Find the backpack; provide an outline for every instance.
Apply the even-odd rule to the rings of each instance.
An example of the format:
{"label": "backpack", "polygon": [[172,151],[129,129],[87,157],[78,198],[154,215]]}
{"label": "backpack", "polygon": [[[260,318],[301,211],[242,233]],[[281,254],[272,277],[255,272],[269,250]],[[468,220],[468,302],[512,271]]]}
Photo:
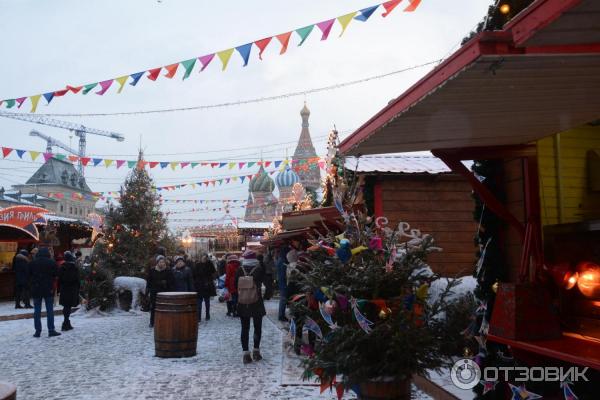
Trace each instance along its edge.
{"label": "backpack", "polygon": [[254,267],[247,275],[245,268],[241,267],[244,276],[240,277],[238,281],[238,303],[240,304],[249,305],[258,302],[259,298],[258,291],[252,275],[257,267]]}

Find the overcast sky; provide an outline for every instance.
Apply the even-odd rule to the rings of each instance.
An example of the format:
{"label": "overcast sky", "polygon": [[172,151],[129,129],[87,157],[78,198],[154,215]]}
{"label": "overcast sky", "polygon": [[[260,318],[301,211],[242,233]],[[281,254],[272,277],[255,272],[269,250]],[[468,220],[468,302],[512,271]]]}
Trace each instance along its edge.
{"label": "overcast sky", "polygon": [[[15,98],[108,79],[222,50],[342,15],[378,3],[366,0],[333,0],[293,1],[105,0],[88,1],[72,0],[0,0],[0,56],[0,99]],[[340,25],[335,25],[327,41],[320,41],[320,32],[317,27],[301,48],[294,33],[287,54],[279,55],[279,43],[272,41],[260,61],[255,47],[246,68],[236,51],[224,73],[216,57],[204,72],[199,73],[199,62],[188,80],[182,81],[182,69],[173,80],[161,77],[155,83],[143,77],[135,88],[128,85],[120,95],[116,93],[116,84],[104,95],[70,95],[56,99],[48,106],[41,99],[38,113],[74,113],[117,112],[205,105],[294,92],[377,75],[439,59],[448,55],[485,14],[490,0],[424,0],[415,13],[401,13],[408,2],[403,2],[389,17],[381,18],[381,8],[365,24],[354,20],[340,39]],[[293,153],[301,124],[299,113],[305,99],[311,111],[310,129],[318,154],[324,154],[326,135],[335,123],[344,138],[431,69],[426,67],[346,88],[275,101],[208,110],[142,115],[75,118],[61,118],[91,127],[119,132],[126,136],[125,142],[88,135],[87,155],[118,159],[134,159],[141,141],[147,160],[174,161],[210,159],[247,161],[259,158],[278,159]],[[46,142],[28,135],[32,127],[76,147],[77,141],[68,131],[0,118],[0,146],[43,151]],[[184,170],[151,170],[158,186],[192,182],[217,175],[226,176],[256,172],[256,168],[245,171],[189,167]],[[247,199],[247,184],[236,183],[214,188],[186,189],[170,192],[164,198],[181,199]],[[0,160],[0,186],[24,183],[41,164],[28,161],[18,162],[14,153],[6,160]],[[118,190],[128,170],[97,167],[85,169],[88,183],[94,191]],[[175,217],[214,218],[222,213],[203,212]],[[165,207],[165,211],[195,207],[181,204]],[[231,212],[241,217],[243,209],[236,209]],[[28,111],[28,102],[19,111]]]}

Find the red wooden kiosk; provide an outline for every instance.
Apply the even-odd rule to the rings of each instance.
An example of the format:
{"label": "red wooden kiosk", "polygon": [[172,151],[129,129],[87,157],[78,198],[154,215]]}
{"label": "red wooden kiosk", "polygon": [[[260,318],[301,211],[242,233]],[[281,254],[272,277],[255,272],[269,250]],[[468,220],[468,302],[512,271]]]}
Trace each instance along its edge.
{"label": "red wooden kiosk", "polygon": [[[508,223],[503,247],[509,271],[509,281],[501,284],[497,294],[488,339],[507,344],[527,357],[575,364],[600,370],[600,273],[597,266],[600,246],[600,200],[598,190],[600,135],[600,103],[600,3],[593,0],[537,0],[512,20],[500,31],[480,33],[409,89],[390,103],[340,144],[343,154],[353,155],[430,150],[453,170],[465,177],[484,202],[486,207]],[[459,161],[466,159],[497,159],[503,163],[505,200],[498,199]],[[554,277],[559,291],[551,299],[548,294],[548,277]],[[560,316],[552,313],[551,304],[560,305]]]}

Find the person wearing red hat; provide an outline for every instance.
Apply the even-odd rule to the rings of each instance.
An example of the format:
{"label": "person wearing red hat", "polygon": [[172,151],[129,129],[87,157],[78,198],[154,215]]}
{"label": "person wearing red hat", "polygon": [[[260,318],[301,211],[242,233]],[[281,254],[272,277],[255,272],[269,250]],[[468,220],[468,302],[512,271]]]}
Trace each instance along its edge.
{"label": "person wearing red hat", "polygon": [[236,274],[240,266],[240,262],[238,258],[235,254],[232,254],[227,257],[225,269],[226,273],[225,286],[230,296],[227,302],[227,316],[237,317],[236,307],[237,303],[237,291],[235,281]]}

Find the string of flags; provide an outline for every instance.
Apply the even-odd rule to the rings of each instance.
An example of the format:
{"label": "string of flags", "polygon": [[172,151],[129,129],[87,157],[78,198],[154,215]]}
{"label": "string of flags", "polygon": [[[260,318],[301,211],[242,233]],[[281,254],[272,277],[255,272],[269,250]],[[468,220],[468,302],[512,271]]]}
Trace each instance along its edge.
{"label": "string of flags", "polygon": [[[246,179],[250,180],[255,177],[259,175],[259,173],[254,174],[240,175],[226,177],[222,177],[217,179],[211,179],[194,182],[186,183],[176,185],[162,186],[158,186],[154,188],[158,191],[171,191],[181,189],[189,186],[194,189],[204,186],[207,187],[210,185],[214,186],[218,185],[227,184],[238,182],[243,184],[246,180]],[[272,171],[265,171],[265,173],[272,175],[279,171],[274,170]]]}
{"label": "string of flags", "polygon": [[[189,78],[199,61],[199,72],[204,71],[216,57],[220,60],[222,72],[226,70],[234,53],[239,54],[244,67],[248,65],[252,49],[256,48],[260,61],[268,45],[275,39],[280,44],[279,55],[285,54],[288,49],[292,35],[299,41],[297,47],[302,46],[317,26],[321,34],[321,41],[327,40],[334,26],[337,22],[341,29],[339,36],[342,36],[352,21],[367,22],[379,7],[385,10],[381,15],[386,18],[403,0],[391,0],[339,16],[282,33],[211,53],[166,65],[132,73],[125,74],[120,76],[79,86],[67,85],[62,89],[31,95],[0,100],[0,106],[4,104],[7,109],[20,108],[29,100],[30,112],[35,113],[42,96],[48,106],[54,99],[69,95],[81,94],[86,95],[93,91],[98,95],[103,96],[111,87],[116,88],[117,95],[121,93],[125,87],[136,87],[145,75],[149,81],[156,81],[161,77],[173,79],[180,70],[183,80]],[[422,0],[407,0],[409,4],[404,8],[404,12],[414,12],[420,4]]]}
{"label": "string of flags", "polygon": [[81,157],[74,155],[57,154],[30,150],[17,149],[9,147],[1,147],[3,159],[8,158],[11,154],[15,154],[19,159],[24,160],[24,156],[27,154],[30,160],[34,162],[42,155],[45,163],[52,159],[74,163],[80,163],[85,167],[115,167],[118,169],[122,167],[126,167],[130,169],[141,166],[151,169],[157,168],[164,169],[170,167],[173,171],[177,168],[183,169],[187,167],[193,169],[199,166],[231,170],[258,167],[263,167],[267,168],[271,166],[278,168],[290,165],[296,168],[303,169],[317,166],[323,170],[325,167],[325,160],[319,157],[314,157],[302,159],[263,160],[249,161],[233,161],[229,160],[215,161],[152,161],[124,160],[88,157]]}

